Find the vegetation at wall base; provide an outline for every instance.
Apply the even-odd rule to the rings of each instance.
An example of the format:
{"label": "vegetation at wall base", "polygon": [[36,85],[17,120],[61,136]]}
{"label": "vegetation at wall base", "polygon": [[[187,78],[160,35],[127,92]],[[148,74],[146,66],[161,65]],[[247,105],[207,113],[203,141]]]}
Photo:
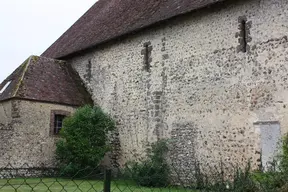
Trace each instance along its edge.
{"label": "vegetation at wall base", "polygon": [[[200,191],[212,191],[242,192],[288,192],[288,136],[285,136],[282,144],[282,153],[272,162],[268,165],[269,169],[257,171],[256,172],[251,170],[250,162],[248,162],[244,170],[238,167],[234,168],[233,179],[223,179],[222,175],[222,171],[218,172],[214,172],[214,177],[210,178],[204,182],[197,185],[202,187]],[[202,177],[203,178],[207,177],[200,171],[195,176],[201,178],[195,181],[203,181]]]}
{"label": "vegetation at wall base", "polygon": [[170,168],[169,167],[168,163],[166,161],[166,153],[168,152],[168,148],[167,141],[165,140],[160,140],[155,143],[153,143],[149,149],[147,151],[147,159],[141,162],[135,162],[137,161],[127,163],[124,171],[126,175],[127,176],[138,184],[138,185],[148,187],[164,187],[168,185],[169,185]]}
{"label": "vegetation at wall base", "polygon": [[85,106],[78,109],[72,116],[65,118],[63,123],[63,127],[60,133],[61,139],[57,143],[56,155],[59,163],[60,171],[63,176],[74,177],[82,177],[89,172],[93,177],[93,174],[98,174],[99,172],[98,168],[101,161],[104,157],[106,153],[110,150],[108,139],[108,133],[115,129],[115,123],[111,117],[102,111],[100,107]]}
{"label": "vegetation at wall base", "polygon": [[259,190],[258,189],[255,182],[253,181],[250,168],[251,168],[250,163],[248,163],[244,170],[242,169],[237,166],[232,168],[229,173],[232,177],[228,177],[224,173],[224,167],[228,166],[220,162],[220,164],[217,168],[215,167],[209,167],[210,171],[209,175],[206,174],[202,172],[200,168],[200,164],[196,162],[195,165],[195,173],[194,177],[195,177],[191,185],[196,187],[194,188],[204,192],[211,192],[209,191],[218,192],[256,192]]}
{"label": "vegetation at wall base", "polygon": [[273,162],[272,162],[268,165],[265,171],[261,171],[255,172],[253,174],[253,178],[255,181],[264,192],[288,192],[288,136],[286,135],[283,140],[282,143],[282,150],[281,154],[276,157]]}
{"label": "vegetation at wall base", "polygon": [[[194,162],[193,177],[190,184],[183,185],[184,181],[179,182],[181,186],[187,189],[204,192],[288,192],[288,138],[283,146],[283,151],[282,155],[278,157],[277,162],[279,163],[271,163],[271,169],[268,171],[258,171],[256,172],[251,169],[251,164],[249,161],[243,169],[239,166],[234,166],[221,163],[217,166],[209,168],[209,175],[201,169],[201,162]],[[167,187],[172,185],[171,180],[171,173],[176,170],[166,162],[167,158],[166,153],[168,152],[167,141],[165,140],[161,140],[151,145],[150,149],[147,153],[148,158],[142,161],[136,161],[127,163],[124,171],[126,176],[125,179],[131,179],[140,186],[151,187]],[[181,179],[178,173],[179,181]]]}
{"label": "vegetation at wall base", "polygon": [[[282,153],[270,166],[269,170],[253,172],[251,169],[251,165],[249,161],[244,169],[237,166],[233,167],[224,163],[220,163],[219,166],[211,167],[209,171],[209,175],[201,169],[201,162],[195,162],[193,170],[193,178],[190,184],[181,181],[180,184],[176,184],[171,181],[171,175],[175,167],[167,162],[168,144],[168,140],[160,140],[152,144],[148,149],[146,155],[147,158],[141,161],[135,161],[127,163],[124,169],[124,175],[120,174],[119,181],[122,186],[127,185],[127,189],[136,188],[136,187],[154,190],[158,189],[170,191],[173,187],[181,189],[180,191],[201,192],[288,192],[288,136],[283,139],[283,148]],[[57,157],[60,163],[61,176],[66,176],[66,178],[80,178],[86,180],[90,178],[97,180],[96,175],[102,175],[98,167],[104,156],[110,149],[108,142],[108,133],[115,129],[115,124],[113,120],[98,107],[85,106],[79,109],[75,114],[64,121],[64,127],[61,133],[62,138],[57,144]],[[182,178],[182,173],[178,175],[179,182],[182,179],[191,179],[189,178]],[[194,163],[194,158],[190,161]],[[227,169],[229,175],[227,178]],[[120,186],[116,185],[116,188]]]}

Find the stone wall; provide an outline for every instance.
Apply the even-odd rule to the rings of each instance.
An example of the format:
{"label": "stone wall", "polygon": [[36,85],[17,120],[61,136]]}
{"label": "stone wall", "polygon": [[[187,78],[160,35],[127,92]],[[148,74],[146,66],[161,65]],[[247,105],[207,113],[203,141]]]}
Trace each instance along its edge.
{"label": "stone wall", "polygon": [[121,156],[119,162],[123,163],[130,159],[141,158],[144,154],[146,145],[161,138],[170,138],[177,143],[171,152],[171,159],[181,167],[197,159],[203,164],[212,166],[222,161],[229,163],[245,163],[251,158],[255,169],[259,165],[261,149],[261,134],[255,126],[254,122],[265,121],[276,121],[280,123],[282,135],[288,131],[288,86],[287,82],[288,70],[287,64],[288,60],[288,5],[286,0],[237,0],[224,3],[186,15],[175,18],[163,23],[113,42],[99,46],[93,50],[71,58],[67,60],[78,72],[92,94],[93,100],[107,111],[114,115],[117,120],[121,150]]}
{"label": "stone wall", "polygon": [[4,159],[7,151],[11,150],[11,146],[10,144],[13,134],[13,127],[12,127],[14,122],[12,116],[12,103],[11,101],[8,101],[0,103],[0,159],[1,162],[3,157]]}
{"label": "stone wall", "polygon": [[10,101],[5,101],[1,103],[0,104],[0,130],[7,129],[8,129],[9,125],[9,124],[12,120],[12,115],[11,117],[12,110],[12,106]]}
{"label": "stone wall", "polygon": [[75,109],[74,107],[30,101],[18,100],[12,100],[0,104],[0,114],[4,106],[7,114],[5,117],[1,116],[1,122],[6,122],[5,128],[0,131],[1,140],[0,141],[0,167],[2,168],[7,166],[13,168],[22,168],[44,167],[55,167],[55,142],[59,138],[55,135],[51,135],[50,126],[50,121],[51,111],[56,110],[66,111],[72,113]]}
{"label": "stone wall", "polygon": [[48,168],[38,167],[34,168],[30,167],[30,168],[24,166],[20,168],[12,168],[8,167],[0,168],[0,179],[20,178],[35,178],[56,177],[58,169],[54,168]]}

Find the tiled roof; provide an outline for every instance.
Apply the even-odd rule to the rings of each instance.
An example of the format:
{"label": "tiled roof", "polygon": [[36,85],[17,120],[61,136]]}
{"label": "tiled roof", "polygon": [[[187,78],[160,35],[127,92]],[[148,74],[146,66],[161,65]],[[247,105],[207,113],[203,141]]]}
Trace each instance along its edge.
{"label": "tiled roof", "polygon": [[175,16],[190,12],[224,0],[99,0],[69,29],[49,48],[41,55],[43,56],[53,58],[62,58],[65,56],[90,48],[99,44],[143,28],[164,20],[166,20]]}
{"label": "tiled roof", "polygon": [[0,101],[1,101],[13,98],[18,98],[41,101],[55,103],[71,105],[75,106],[79,106],[92,103],[91,97],[87,91],[82,83],[80,78],[76,72],[68,65],[63,61],[51,59],[43,57],[31,56],[21,65],[7,78],[0,84],[0,91],[7,84],[8,86],[0,95]]}

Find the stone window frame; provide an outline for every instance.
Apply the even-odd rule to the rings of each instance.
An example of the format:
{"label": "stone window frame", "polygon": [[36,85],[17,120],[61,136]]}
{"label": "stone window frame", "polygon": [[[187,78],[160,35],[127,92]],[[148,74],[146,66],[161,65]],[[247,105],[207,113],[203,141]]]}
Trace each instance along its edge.
{"label": "stone window frame", "polygon": [[70,116],[71,112],[63,110],[51,110],[50,117],[50,135],[53,136],[59,136],[59,134],[55,134],[54,131],[55,116],[58,115],[63,115],[67,117],[68,116]]}

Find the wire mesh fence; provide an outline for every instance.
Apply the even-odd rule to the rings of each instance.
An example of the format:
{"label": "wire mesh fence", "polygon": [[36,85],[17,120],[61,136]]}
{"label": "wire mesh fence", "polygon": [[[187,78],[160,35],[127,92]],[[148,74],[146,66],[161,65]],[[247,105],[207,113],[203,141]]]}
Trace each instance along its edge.
{"label": "wire mesh fence", "polygon": [[25,192],[36,191],[54,191],[90,191],[103,191],[103,183],[104,173],[98,171],[97,173],[89,171],[83,170],[81,174],[78,174],[78,177],[68,177],[62,174],[58,168],[36,167],[30,167],[26,164],[20,166],[14,167],[10,164],[0,169],[0,191],[6,192],[13,191]]}
{"label": "wire mesh fence", "polygon": [[[95,166],[84,157],[80,163],[78,156],[65,162],[58,160],[58,167],[56,168],[42,166],[38,167],[34,167],[27,164],[19,166],[19,164],[10,164],[0,168],[0,192],[8,192],[12,191],[21,192],[26,192],[30,191],[39,192],[88,192],[92,191],[101,192],[169,192],[270,192],[288,192],[288,156],[284,154],[276,161],[264,166],[256,168],[257,163],[252,164],[248,161],[247,163],[240,161],[236,164],[229,161],[223,162],[221,160],[208,163],[198,161],[194,158],[188,158],[181,156],[171,158],[169,154],[171,146],[164,140],[151,145],[143,155],[136,156],[129,161],[123,162],[113,159],[113,153],[98,159],[100,159],[99,163]],[[88,157],[95,158],[96,153]]]}
{"label": "wire mesh fence", "polygon": [[[73,176],[65,176],[58,168],[32,167],[25,165],[16,167],[8,166],[0,168],[0,192],[11,192],[9,191],[26,192],[34,191],[37,192],[63,192],[61,191],[70,192],[88,192],[92,191],[101,192],[167,192],[204,192],[213,191],[218,192],[222,191],[253,192],[287,192],[288,175],[284,170],[279,171],[259,172],[253,172],[248,165],[242,169],[236,166],[230,166],[221,164],[217,167],[209,167],[209,173],[201,171],[200,165],[195,163],[193,167],[187,167],[185,174],[190,173],[185,178],[178,165],[172,164],[168,165],[164,163],[160,164],[155,162],[138,163],[133,164],[127,164],[121,167],[106,168],[100,167],[83,169]],[[225,172],[229,166],[230,173]]]}
{"label": "wire mesh fence", "polygon": [[[92,169],[88,168],[77,172],[76,176],[69,177],[65,176],[60,170],[56,168],[34,167],[30,167],[26,165],[14,167],[10,165],[0,168],[0,191],[6,192],[13,191],[25,192],[32,191],[49,191],[53,192],[68,191],[66,192],[75,191],[80,191],[87,192],[85,191],[124,192],[137,191],[142,192],[155,191],[196,191],[177,184],[172,180],[167,183],[167,178],[162,178],[164,173],[157,171],[154,165],[148,164],[143,165],[142,168],[147,169],[146,172],[139,170],[140,168],[126,166],[121,168],[104,169],[100,167]],[[160,165],[160,169],[168,167]]]}

